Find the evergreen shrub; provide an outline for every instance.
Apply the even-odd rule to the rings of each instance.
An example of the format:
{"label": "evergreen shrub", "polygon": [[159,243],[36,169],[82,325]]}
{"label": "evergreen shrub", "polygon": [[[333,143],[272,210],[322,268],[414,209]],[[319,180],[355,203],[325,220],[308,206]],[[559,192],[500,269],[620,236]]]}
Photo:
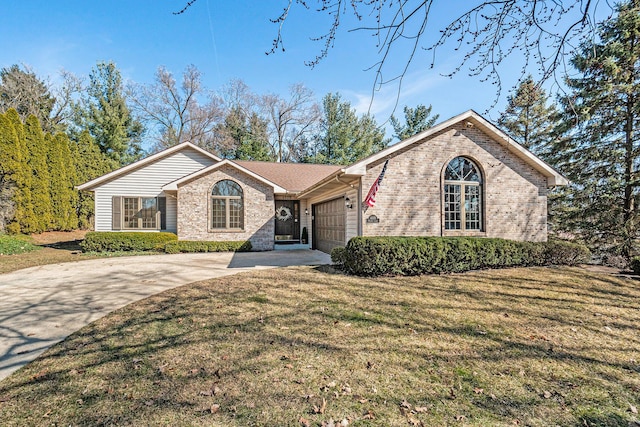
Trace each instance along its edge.
{"label": "evergreen shrub", "polygon": [[169,254],[203,252],[246,252],[251,251],[252,246],[250,241],[172,241],[164,244],[164,251]]}
{"label": "evergreen shrub", "polygon": [[177,235],[167,232],[88,232],[81,244],[83,252],[110,252],[133,251],[163,251],[166,243],[177,240]]}
{"label": "evergreen shrub", "polygon": [[560,241],[540,242],[520,242],[494,238],[438,237],[356,237],[351,239],[345,248],[336,248],[331,252],[332,260],[337,267],[350,274],[363,276],[400,275],[412,275],[460,272],[479,269],[524,266],[559,265],[573,265],[589,261],[590,253],[586,247],[578,244]]}
{"label": "evergreen shrub", "polygon": [[546,265],[576,265],[589,262],[591,259],[591,252],[587,247],[581,244],[559,240],[550,240],[544,244],[545,248],[545,257]]}

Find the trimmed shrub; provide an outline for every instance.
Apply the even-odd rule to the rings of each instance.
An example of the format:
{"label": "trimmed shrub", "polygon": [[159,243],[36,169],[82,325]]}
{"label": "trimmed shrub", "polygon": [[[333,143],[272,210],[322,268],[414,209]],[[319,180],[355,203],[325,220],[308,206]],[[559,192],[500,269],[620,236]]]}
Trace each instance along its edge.
{"label": "trimmed shrub", "polygon": [[166,243],[178,240],[175,234],[167,232],[88,232],[81,245],[83,252],[110,252],[133,251],[163,251]]}
{"label": "trimmed shrub", "polygon": [[586,263],[591,260],[591,253],[586,246],[576,243],[558,240],[551,240],[545,243],[544,242],[545,252],[545,265],[576,265]]}
{"label": "trimmed shrub", "polygon": [[330,255],[331,257],[332,262],[338,269],[342,269],[345,263],[346,259],[346,248],[342,247],[336,247],[334,248],[333,248]]}
{"label": "trimmed shrub", "polygon": [[588,261],[590,256],[587,248],[575,243],[556,241],[541,243],[512,241],[503,239],[487,238],[408,237],[356,237],[351,239],[345,248],[337,248],[332,251],[332,260],[336,266],[351,274],[363,276],[398,275],[411,275],[458,272],[488,268],[499,268],[521,266],[557,265],[573,265]]}
{"label": "trimmed shrub", "polygon": [[246,252],[251,251],[252,246],[250,241],[172,241],[164,244],[164,251],[169,254],[202,252]]}

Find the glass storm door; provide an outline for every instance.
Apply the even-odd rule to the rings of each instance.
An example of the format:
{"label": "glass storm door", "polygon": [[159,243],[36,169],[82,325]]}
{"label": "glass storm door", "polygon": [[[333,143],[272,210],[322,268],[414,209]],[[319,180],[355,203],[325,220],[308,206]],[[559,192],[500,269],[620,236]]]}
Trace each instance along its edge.
{"label": "glass storm door", "polygon": [[275,241],[295,241],[299,240],[300,236],[299,209],[299,201],[289,200],[276,200],[275,205]]}

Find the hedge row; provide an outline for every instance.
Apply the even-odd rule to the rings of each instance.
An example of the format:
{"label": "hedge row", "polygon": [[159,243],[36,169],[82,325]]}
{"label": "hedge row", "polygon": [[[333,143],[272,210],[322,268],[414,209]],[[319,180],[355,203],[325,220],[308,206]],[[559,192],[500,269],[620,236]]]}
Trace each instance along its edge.
{"label": "hedge row", "polygon": [[198,252],[237,252],[250,251],[252,247],[249,241],[230,242],[226,241],[221,242],[211,241],[178,241],[176,234],[165,232],[88,232],[81,246],[84,252],[117,252],[140,251],[150,251],[163,252],[171,254]]}
{"label": "hedge row", "polygon": [[85,237],[81,245],[83,252],[111,252],[134,251],[162,251],[166,243],[172,241],[177,241],[177,235],[167,232],[88,232]]}
{"label": "hedge row", "polygon": [[522,266],[561,265],[573,265],[590,261],[590,252],[586,247],[578,244],[563,241],[535,242],[520,242],[501,239],[477,238],[407,237],[355,237],[350,240],[346,248],[337,248],[332,251],[332,260],[337,267],[348,273],[363,276],[402,275],[413,275],[456,272],[480,269]]}
{"label": "hedge row", "polygon": [[172,254],[181,253],[204,252],[246,252],[251,251],[252,246],[250,241],[175,241],[167,243],[164,247],[164,252]]}

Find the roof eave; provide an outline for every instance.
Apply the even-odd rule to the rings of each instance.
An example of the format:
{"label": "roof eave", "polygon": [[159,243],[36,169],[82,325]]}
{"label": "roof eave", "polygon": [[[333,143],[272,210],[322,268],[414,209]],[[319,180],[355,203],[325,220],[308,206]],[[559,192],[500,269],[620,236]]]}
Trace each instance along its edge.
{"label": "roof eave", "polygon": [[92,191],[97,186],[105,182],[109,181],[136,169],[151,163],[169,155],[182,150],[186,148],[190,148],[195,150],[217,162],[221,161],[221,158],[189,142],[185,142],[173,146],[126,166],[120,168],[80,185],[76,186],[76,189],[80,191]]}
{"label": "roof eave", "polygon": [[225,159],[213,165],[209,166],[165,185],[162,188],[163,191],[177,191],[180,184],[194,179],[219,168],[225,165],[228,165],[235,168],[259,181],[272,187],[275,194],[280,194],[287,193],[287,190],[274,183],[228,159]]}
{"label": "roof eave", "polygon": [[336,171],[322,180],[302,191],[297,194],[297,197],[300,199],[307,197],[311,193],[328,184],[340,177],[354,178],[358,178],[366,174],[366,169],[361,173],[345,173],[345,167]]}
{"label": "roof eave", "polygon": [[471,120],[471,124],[476,123],[494,135],[496,140],[503,141],[507,148],[547,178],[547,183],[548,187],[567,185],[569,181],[554,169],[532,153],[523,147],[479,114],[473,110],[469,110],[389,147],[350,166],[344,169],[345,174],[356,174],[363,175],[368,165],[382,159],[419,141],[429,137],[459,122],[466,120]]}

